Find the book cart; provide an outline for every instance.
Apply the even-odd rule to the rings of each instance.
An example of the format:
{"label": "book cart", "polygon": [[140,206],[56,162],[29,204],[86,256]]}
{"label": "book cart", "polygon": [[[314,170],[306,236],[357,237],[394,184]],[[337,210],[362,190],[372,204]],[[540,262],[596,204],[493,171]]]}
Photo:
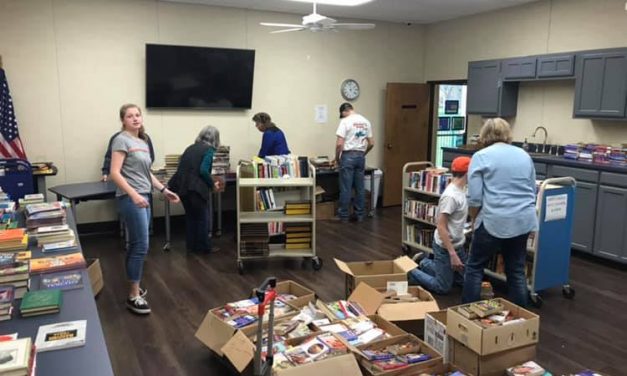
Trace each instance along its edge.
{"label": "book cart", "polygon": [[[538,230],[528,241],[527,260],[530,265],[527,277],[527,282],[530,299],[532,304],[537,307],[541,307],[543,302],[538,292],[561,285],[564,298],[573,299],[576,291],[569,285],[569,277],[574,198],[576,181],[573,177],[548,178],[539,183],[536,201],[536,210],[538,217]],[[427,219],[407,213],[407,200],[417,200],[429,204],[437,205],[440,194],[423,189],[415,188],[410,186],[410,172],[433,167],[432,162],[409,162],[403,166],[402,219],[402,249],[405,254],[409,254],[413,250],[432,253],[431,247],[423,243],[429,240],[419,235],[416,229],[431,230],[436,228],[436,219]],[[485,274],[491,277],[503,281],[507,281],[505,275],[490,269],[485,269]]]}
{"label": "book cart", "polygon": [[[322,268],[322,259],[316,255],[316,241],[315,200],[316,174],[315,169],[311,164],[307,164],[309,171],[309,177],[269,178],[254,178],[253,164],[240,163],[237,168],[236,182],[237,220],[237,266],[239,274],[243,274],[245,261],[273,258],[289,258],[298,257],[303,258],[303,262],[310,260],[315,271]],[[242,227],[251,224],[263,224],[267,226],[272,223],[293,224],[306,224],[310,226],[311,233],[310,248],[300,249],[286,249],[286,244],[268,244],[269,234],[261,234],[257,237],[259,249],[251,249],[242,238]],[[311,209],[309,214],[290,215],[284,213],[280,204],[284,203],[287,198],[305,200],[311,203]],[[277,207],[272,210],[257,210],[259,197],[256,190],[271,188],[283,190],[274,195],[277,201]]]}

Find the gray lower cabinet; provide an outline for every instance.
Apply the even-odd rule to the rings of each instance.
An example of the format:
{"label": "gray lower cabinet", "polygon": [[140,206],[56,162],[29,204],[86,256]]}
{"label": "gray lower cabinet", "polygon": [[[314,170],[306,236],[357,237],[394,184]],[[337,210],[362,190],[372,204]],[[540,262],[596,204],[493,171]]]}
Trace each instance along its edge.
{"label": "gray lower cabinet", "polygon": [[577,182],[575,194],[575,198],[573,218],[572,241],[571,245],[573,249],[591,253],[593,252],[593,245],[595,222],[595,215],[597,208],[597,195],[598,187],[596,183]]}
{"label": "gray lower cabinet", "polygon": [[600,185],[598,195],[594,248],[594,253],[600,256],[623,262],[627,262],[627,188],[623,188]]}
{"label": "gray lower cabinet", "polygon": [[624,118],[626,114],[627,90],[627,50],[618,50],[613,52],[585,53],[577,56],[576,83],[574,113],[574,117],[595,118]]}

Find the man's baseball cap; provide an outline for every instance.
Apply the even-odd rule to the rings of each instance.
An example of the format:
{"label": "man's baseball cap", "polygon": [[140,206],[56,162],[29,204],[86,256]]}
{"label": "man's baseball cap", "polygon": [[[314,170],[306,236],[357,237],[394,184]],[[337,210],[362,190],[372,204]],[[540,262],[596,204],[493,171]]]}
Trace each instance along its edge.
{"label": "man's baseball cap", "polygon": [[451,166],[451,171],[454,172],[467,173],[469,168],[469,165],[471,161],[471,158],[466,156],[461,156],[454,159]]}
{"label": "man's baseball cap", "polygon": [[342,118],[342,113],[345,111],[349,110],[353,110],[353,106],[350,103],[346,102],[339,107],[339,110],[340,118]]}

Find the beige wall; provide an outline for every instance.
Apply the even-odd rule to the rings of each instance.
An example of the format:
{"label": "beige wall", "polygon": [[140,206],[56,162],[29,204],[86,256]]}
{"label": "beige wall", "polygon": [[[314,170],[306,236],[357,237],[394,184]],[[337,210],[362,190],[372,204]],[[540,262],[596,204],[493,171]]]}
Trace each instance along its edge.
{"label": "beige wall", "polygon": [[[362,89],[361,97],[355,102],[356,109],[372,121],[377,145],[368,158],[369,165],[382,166],[383,112],[385,83],[390,82],[423,82],[424,27],[378,23],[376,30],[356,32],[268,34],[269,29],[258,26],[260,21],[298,22],[300,16],[226,8],[136,0],[3,0],[0,4],[0,49],[15,104],[21,135],[31,161],[54,161],[61,171],[57,177],[49,179],[48,185],[97,180],[107,140],[119,127],[116,110],[126,101],[144,105],[144,44],[155,43],[256,49],[256,57],[253,108],[249,111],[145,111],[145,125],[155,144],[158,165],[163,165],[163,155],[181,152],[192,141],[203,125],[214,124],[220,129],[223,143],[231,146],[233,167],[239,159],[248,159],[258,151],[261,135],[249,120],[256,111],[267,111],[286,133],[291,150],[298,155],[333,155],[338,108],[342,100],[338,87],[346,77],[358,80]],[[115,218],[111,201],[80,204],[78,215],[81,222],[103,221]],[[328,104],[329,120],[325,125],[314,123],[314,106],[318,104]],[[159,202],[157,212],[163,210]]]}
{"label": "beige wall", "polygon": [[[425,80],[465,79],[467,75],[467,61],[559,52],[627,46],[627,14],[624,0],[545,0],[525,5],[427,26],[426,36]],[[530,136],[536,126],[543,125],[549,129],[549,142],[557,143],[582,142],[616,143],[627,142],[627,122],[578,120],[572,119],[574,96],[574,81],[554,81],[554,82],[522,84],[519,91],[517,116],[512,121],[515,139],[520,140]],[[482,120],[476,116],[470,116],[470,132],[475,134]],[[542,142],[534,139],[529,138],[529,142]]]}

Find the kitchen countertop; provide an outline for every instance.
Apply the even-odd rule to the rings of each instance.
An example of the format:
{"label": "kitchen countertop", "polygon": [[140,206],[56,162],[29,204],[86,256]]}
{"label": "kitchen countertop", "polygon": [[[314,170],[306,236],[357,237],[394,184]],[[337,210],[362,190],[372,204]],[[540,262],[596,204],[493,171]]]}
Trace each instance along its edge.
{"label": "kitchen countertop", "polygon": [[[586,162],[577,160],[572,160],[561,157],[563,156],[546,155],[531,153],[530,155],[533,161],[539,163],[543,163],[578,168],[609,172],[627,174],[627,167],[624,167],[606,164],[598,164],[590,162]],[[470,155],[474,154],[477,150],[465,148],[460,148],[442,147],[444,151]]]}

